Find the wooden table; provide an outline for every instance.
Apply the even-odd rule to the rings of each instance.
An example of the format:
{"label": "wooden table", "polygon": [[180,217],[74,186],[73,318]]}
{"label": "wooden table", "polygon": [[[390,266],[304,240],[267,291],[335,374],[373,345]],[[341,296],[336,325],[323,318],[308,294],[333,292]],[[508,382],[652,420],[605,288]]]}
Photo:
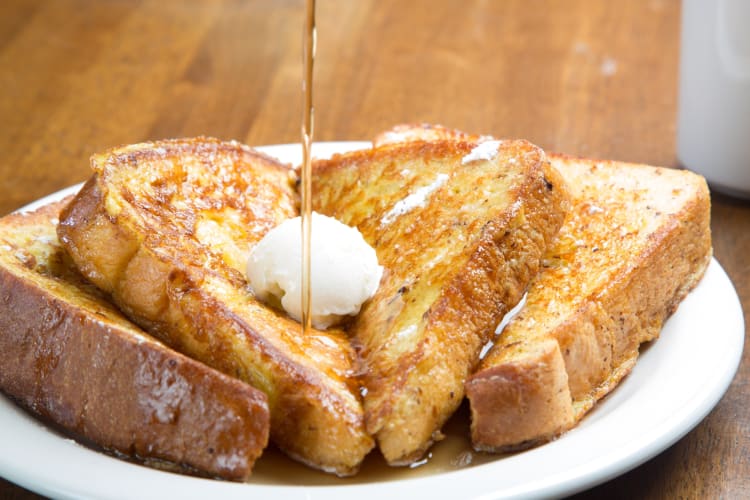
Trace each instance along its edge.
{"label": "wooden table", "polygon": [[[676,167],[675,125],[680,3],[675,0],[643,0],[628,2],[578,1],[319,0],[315,99],[317,140],[364,140],[398,122],[437,122],[469,131],[527,138],[548,150]],[[44,195],[83,180],[89,175],[88,156],[113,145],[167,137],[205,135],[237,139],[253,145],[299,141],[302,0],[248,1],[3,0],[0,4],[0,205],[2,215]],[[715,410],[694,430],[667,451],[629,473],[582,494],[580,498],[617,497],[664,498],[733,498],[750,493],[750,370],[746,348],[737,377]],[[746,317],[750,317],[750,204],[713,194],[712,224],[715,255],[736,285]],[[0,497],[26,499],[34,494],[0,480]]]}

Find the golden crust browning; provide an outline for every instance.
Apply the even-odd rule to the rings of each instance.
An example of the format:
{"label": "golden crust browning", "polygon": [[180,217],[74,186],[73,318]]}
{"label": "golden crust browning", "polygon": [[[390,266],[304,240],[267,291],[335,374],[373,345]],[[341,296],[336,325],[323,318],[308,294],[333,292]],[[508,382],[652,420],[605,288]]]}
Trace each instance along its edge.
{"label": "golden crust browning", "polygon": [[108,303],[102,293],[83,279],[65,253],[55,235],[56,218],[65,202],[57,202],[32,213],[14,214],[0,220],[0,287],[3,297],[3,313],[0,318],[0,388],[31,411],[52,421],[77,437],[133,458],[167,460],[210,475],[235,480],[245,480],[268,441],[269,419],[266,397],[262,392],[171,350],[137,328]]}
{"label": "golden crust browning", "polygon": [[475,144],[439,141],[389,145],[339,156],[313,165],[313,208],[358,228],[376,251],[385,271],[377,294],[362,307],[350,330],[364,363],[365,407],[368,430],[375,435],[385,459],[393,465],[407,464],[419,459],[433,441],[440,438],[439,430],[463,399],[463,383],[477,361],[482,345],[488,341],[503,314],[520,299],[530,278],[536,273],[542,253],[562,223],[567,198],[565,185],[538,148],[524,141],[502,142],[493,158],[462,162],[471,152]]}
{"label": "golden crust browning", "polygon": [[293,173],[288,167],[236,143],[199,138],[126,146],[91,158],[95,174],[60,218],[59,238],[87,277],[107,292],[130,317],[175,348],[219,370],[247,381],[267,394],[271,413],[271,437],[287,454],[314,467],[341,475],[353,474],[374,443],[365,430],[353,363],[355,356],[343,331],[316,331],[303,339],[299,323],[260,303],[250,291],[243,275],[249,249],[282,220],[296,215],[297,203]]}

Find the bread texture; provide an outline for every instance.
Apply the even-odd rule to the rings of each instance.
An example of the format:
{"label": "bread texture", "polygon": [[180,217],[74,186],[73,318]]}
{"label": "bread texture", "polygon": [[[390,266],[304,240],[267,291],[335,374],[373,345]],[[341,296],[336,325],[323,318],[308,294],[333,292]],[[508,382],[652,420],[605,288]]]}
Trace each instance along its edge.
{"label": "bread texture", "polygon": [[33,212],[12,214],[0,219],[0,293],[2,308],[0,316],[0,389],[33,413],[53,422],[78,439],[135,459],[170,461],[202,474],[234,480],[244,480],[250,475],[254,462],[266,446],[269,432],[269,415],[266,397],[262,392],[169,349],[129,321],[107,301],[105,295],[82,277],[59,243],[55,233],[59,211],[66,202],[56,202]]}
{"label": "bread texture", "polygon": [[[687,294],[700,281],[711,259],[710,198],[705,179],[691,172],[622,162],[581,159],[551,152],[549,159],[571,189],[571,210],[552,246],[545,253],[541,270],[531,282],[521,311],[507,324],[476,372],[466,381],[466,393],[470,401],[472,443],[477,450],[496,452],[519,450],[553,439],[572,427],[634,368],[641,344],[657,338],[664,323]],[[444,140],[481,142],[493,139],[431,124],[402,124],[375,137],[375,145],[395,142]]]}
{"label": "bread texture", "polygon": [[571,187],[573,198],[572,209],[554,245],[547,251],[541,273],[531,282],[524,307],[508,324],[476,373],[465,384],[471,405],[473,445],[479,450],[498,451],[522,449],[554,438],[573,426],[629,373],[637,361],[640,344],[657,338],[666,319],[675,311],[679,303],[700,280],[712,257],[709,194],[704,178],[686,171],[617,162],[580,159],[550,154],[551,161]]}
{"label": "bread texture", "polygon": [[109,294],[129,317],[171,346],[208,365],[250,383],[267,394],[271,416],[271,439],[289,455],[313,467],[340,475],[353,474],[374,443],[366,429],[356,376],[355,353],[341,330],[318,331],[303,337],[300,324],[281,312],[259,302],[248,287],[243,270],[250,250],[272,227],[299,213],[294,172],[288,166],[237,143],[199,137],[125,146],[92,156],[93,176],[62,214],[58,234],[83,275]]}
{"label": "bread texture", "polygon": [[541,256],[563,222],[568,200],[566,186],[540,149],[525,141],[505,141],[476,152],[474,142],[436,141],[387,145],[337,156],[313,164],[313,209],[359,229],[367,242],[374,247],[385,272],[375,296],[364,304],[349,330],[363,362],[364,400],[368,431],[375,435],[384,458],[392,465],[406,465],[419,459],[433,442],[440,439],[440,428],[464,398],[464,382],[479,360],[480,349],[491,338],[499,320],[521,298],[530,279],[538,272]]}

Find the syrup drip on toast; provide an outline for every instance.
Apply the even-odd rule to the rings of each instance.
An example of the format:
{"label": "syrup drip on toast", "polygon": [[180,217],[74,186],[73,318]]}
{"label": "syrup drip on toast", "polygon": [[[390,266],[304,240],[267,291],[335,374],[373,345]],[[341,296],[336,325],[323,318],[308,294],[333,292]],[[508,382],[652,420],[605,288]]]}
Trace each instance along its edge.
{"label": "syrup drip on toast", "polygon": [[315,15],[315,0],[306,0],[306,9],[303,36],[303,113],[301,130],[303,159],[301,170],[301,209],[302,231],[302,266],[301,295],[303,336],[307,336],[311,328],[311,258],[310,251],[312,208],[311,177],[311,149],[313,138],[314,111],[313,106],[313,72],[316,42]]}

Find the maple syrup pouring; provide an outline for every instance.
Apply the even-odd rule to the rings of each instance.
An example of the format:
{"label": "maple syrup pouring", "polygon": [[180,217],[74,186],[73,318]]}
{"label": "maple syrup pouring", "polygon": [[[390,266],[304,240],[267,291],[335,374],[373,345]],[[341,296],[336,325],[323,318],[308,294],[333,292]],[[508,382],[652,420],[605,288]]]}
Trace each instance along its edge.
{"label": "maple syrup pouring", "polygon": [[311,258],[310,251],[312,208],[311,169],[311,150],[313,139],[314,110],[313,105],[313,71],[316,43],[315,14],[315,0],[306,0],[306,9],[303,36],[303,109],[302,125],[301,129],[303,158],[301,170],[301,210],[302,232],[302,256],[301,295],[303,337],[306,338],[311,328]]}

